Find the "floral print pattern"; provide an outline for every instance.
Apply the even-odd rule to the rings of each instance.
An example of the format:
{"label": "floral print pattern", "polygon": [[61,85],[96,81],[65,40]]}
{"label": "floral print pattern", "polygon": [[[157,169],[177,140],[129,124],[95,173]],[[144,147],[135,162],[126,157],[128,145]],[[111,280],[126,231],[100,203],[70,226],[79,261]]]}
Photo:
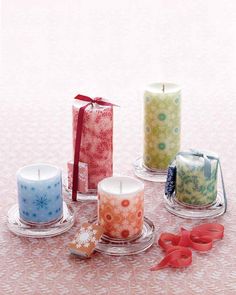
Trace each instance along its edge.
{"label": "floral print pattern", "polygon": [[211,160],[211,177],[207,178],[204,175],[204,161],[202,157],[194,156],[186,156],[178,155],[176,158],[177,175],[176,178],[176,199],[179,201],[188,205],[197,206],[204,206],[212,203],[215,201],[217,193],[217,180],[218,160]]}
{"label": "floral print pattern", "polygon": [[165,93],[156,94],[146,91],[144,94],[144,153],[144,162],[145,166],[151,169],[167,169],[168,165],[174,158],[180,147],[180,119],[181,105],[180,107],[181,96],[180,91],[169,94]]}
{"label": "floral print pattern", "polygon": [[[85,163],[79,162],[79,166],[78,185],[78,189],[77,187],[78,192],[82,193],[86,193],[88,190],[88,165]],[[67,163],[68,177],[68,188],[72,190],[73,178],[73,166],[75,165],[71,161]]]}
{"label": "floral print pattern", "polygon": [[[113,108],[109,106],[97,106],[96,105],[87,107],[84,114],[80,156],[80,161],[88,164],[88,189],[96,189],[98,182],[107,177],[112,176],[113,168]],[[73,144],[75,147],[75,142],[79,107],[73,105]]]}
{"label": "floral print pattern", "polygon": [[19,208],[20,220],[31,223],[45,223],[52,222],[59,219],[62,216],[63,212],[62,185],[61,182],[61,175],[49,182],[42,182],[34,186],[33,187],[30,181],[20,179],[17,180],[18,186],[18,196]]}
{"label": "floral print pattern", "polygon": [[105,234],[110,237],[115,238],[127,239],[135,236],[139,234],[142,230],[143,225],[144,209],[144,195],[143,191],[131,196],[124,197],[112,195],[103,192],[99,192],[99,213],[98,211],[99,219],[99,223],[104,229]]}

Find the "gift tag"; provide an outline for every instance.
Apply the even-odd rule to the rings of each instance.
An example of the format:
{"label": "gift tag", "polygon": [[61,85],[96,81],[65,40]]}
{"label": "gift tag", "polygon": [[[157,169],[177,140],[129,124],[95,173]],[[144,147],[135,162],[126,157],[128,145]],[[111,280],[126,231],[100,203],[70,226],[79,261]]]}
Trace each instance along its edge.
{"label": "gift tag", "polygon": [[96,224],[84,223],[75,236],[72,242],[68,245],[69,249],[72,254],[75,254],[84,258],[89,258],[93,252],[102,235],[104,231],[103,227]]}

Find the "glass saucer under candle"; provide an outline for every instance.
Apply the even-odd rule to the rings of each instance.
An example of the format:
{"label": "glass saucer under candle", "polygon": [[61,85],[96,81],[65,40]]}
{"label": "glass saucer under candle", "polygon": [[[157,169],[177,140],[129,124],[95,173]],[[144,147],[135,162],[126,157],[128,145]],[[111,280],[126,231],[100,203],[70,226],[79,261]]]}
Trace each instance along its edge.
{"label": "glass saucer under candle", "polygon": [[180,122],[181,100],[181,89],[178,85],[171,83],[153,83],[146,86],[144,93],[144,147],[143,156],[136,159],[133,165],[134,169],[135,175],[145,180],[157,182],[165,182],[166,180],[167,169],[169,164],[180,149]]}
{"label": "glass saucer under candle", "polygon": [[71,210],[63,200],[62,193],[62,187],[61,170],[54,166],[40,163],[26,166],[18,170],[17,175],[18,197],[18,204],[13,206],[8,213],[8,226],[11,231],[18,235],[32,237],[45,237],[57,235],[69,229],[73,225],[74,221],[73,211]]}
{"label": "glass saucer under candle", "polygon": [[[89,190],[85,193],[79,192],[77,190],[77,201],[84,202],[93,201],[97,201],[97,190],[95,189],[87,189]],[[65,192],[70,199],[71,199],[72,195],[72,189],[69,188],[68,183],[68,174],[64,174],[66,175],[63,175],[63,185]]]}
{"label": "glass saucer under candle", "polygon": [[[103,254],[114,256],[124,256],[138,254],[145,251],[151,247],[155,241],[155,227],[152,221],[144,216],[142,231],[138,235],[128,239],[120,239],[112,238],[106,235],[103,235],[100,240],[97,244],[95,250]],[[93,219],[92,223],[97,223],[97,218]]]}
{"label": "glass saucer under candle", "polygon": [[32,238],[40,238],[53,237],[61,234],[68,231],[74,224],[75,220],[74,216],[74,212],[71,206],[63,202],[63,213],[62,217],[58,220],[52,223],[46,224],[33,224],[22,222],[19,216],[19,208],[17,204],[13,205],[9,210],[7,216],[7,225],[10,231],[15,234],[19,236],[27,237]]}
{"label": "glass saucer under candle", "polygon": [[181,203],[176,199],[175,194],[174,192],[173,195],[169,197],[165,195],[164,196],[164,200],[165,206],[167,210],[168,211],[173,214],[180,217],[190,219],[201,219],[214,218],[220,216],[224,214],[226,210],[226,201],[224,197],[224,195],[222,191],[218,191],[217,194],[215,201],[211,204],[206,206],[191,206]]}
{"label": "glass saucer under candle", "polygon": [[[227,206],[227,201],[224,183],[222,170],[219,158],[217,155],[212,152],[183,151],[178,154],[174,163],[170,168],[170,173],[168,173],[168,177],[164,199],[165,206],[168,211],[180,217],[194,219],[202,219],[218,217],[226,212]],[[173,183],[175,183],[175,188],[171,188]],[[175,173],[176,175],[176,180],[173,179]],[[177,172],[173,172],[175,168]],[[206,169],[207,165],[208,162],[208,169]],[[208,172],[209,175],[205,174]]]}
{"label": "glass saucer under candle", "polygon": [[142,156],[140,156],[133,162],[134,172],[136,176],[142,179],[149,181],[155,182],[159,182],[161,183],[166,182],[167,170],[165,169],[150,169],[144,165]]}
{"label": "glass saucer under candle", "polygon": [[95,221],[97,220],[98,224],[104,228],[104,234],[101,240],[98,244],[96,250],[103,253],[111,255],[129,255],[138,253],[144,251],[152,245],[154,241],[154,225],[150,220],[144,217],[144,184],[139,180],[129,177],[116,176],[112,177],[106,178],[99,182],[98,187],[98,217]]}

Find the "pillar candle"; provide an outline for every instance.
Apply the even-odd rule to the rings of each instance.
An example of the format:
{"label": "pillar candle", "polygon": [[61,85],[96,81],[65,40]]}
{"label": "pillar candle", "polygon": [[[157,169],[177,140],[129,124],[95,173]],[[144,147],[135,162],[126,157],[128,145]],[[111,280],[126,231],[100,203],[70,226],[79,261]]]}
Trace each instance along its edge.
{"label": "pillar candle", "polygon": [[[113,108],[109,106],[102,106],[94,104],[87,107],[84,114],[83,123],[80,154],[80,161],[88,165],[88,189],[97,189],[97,185],[103,178],[111,176],[113,172]],[[76,100],[73,105],[73,146],[75,147],[76,130],[77,126],[78,114],[80,107],[84,106],[88,102],[83,102]]]}
{"label": "pillar candle", "polygon": [[[88,191],[88,165],[85,163],[79,162],[78,166],[79,166],[78,184],[77,191],[81,193],[87,193]],[[70,162],[67,162],[68,180],[68,187],[71,191],[72,190],[73,184],[73,169],[74,165],[72,161],[68,161]]]}
{"label": "pillar candle", "polygon": [[144,201],[144,184],[140,181],[130,177],[109,177],[98,183],[98,198],[99,202],[98,215],[99,223],[104,229],[104,233],[111,238],[128,239],[137,236],[141,233],[143,227]]}
{"label": "pillar candle", "polygon": [[188,205],[200,206],[204,206],[213,203],[216,198],[217,192],[217,179],[218,161],[214,159],[210,160],[211,166],[211,176],[207,178],[204,174],[204,159],[205,158],[191,155],[178,155],[176,158],[176,166],[177,170],[176,181],[176,198],[179,202],[184,203]]}
{"label": "pillar candle", "polygon": [[143,156],[144,164],[147,168],[155,170],[158,169],[166,169],[180,148],[180,118],[181,104],[180,106],[181,98],[181,90],[179,86],[171,83],[155,83],[147,86],[144,95],[144,154]]}
{"label": "pillar candle", "polygon": [[62,186],[61,174],[61,170],[54,166],[49,165],[45,164],[34,164],[32,165],[26,166],[18,170],[17,175],[18,196],[19,208],[19,214],[21,220],[29,223],[50,223],[58,220],[62,217],[63,211]]}

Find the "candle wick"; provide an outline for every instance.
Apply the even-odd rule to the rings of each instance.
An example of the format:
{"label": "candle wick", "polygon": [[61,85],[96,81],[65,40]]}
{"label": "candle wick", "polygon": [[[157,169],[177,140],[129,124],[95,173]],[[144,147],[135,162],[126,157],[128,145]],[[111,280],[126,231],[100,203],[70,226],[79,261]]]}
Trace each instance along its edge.
{"label": "candle wick", "polygon": [[162,88],[163,94],[165,91],[165,83],[164,85],[163,83]]}
{"label": "candle wick", "polygon": [[40,181],[40,169],[38,169],[38,178]]}
{"label": "candle wick", "polygon": [[122,181],[120,181],[120,195],[122,192]]}

